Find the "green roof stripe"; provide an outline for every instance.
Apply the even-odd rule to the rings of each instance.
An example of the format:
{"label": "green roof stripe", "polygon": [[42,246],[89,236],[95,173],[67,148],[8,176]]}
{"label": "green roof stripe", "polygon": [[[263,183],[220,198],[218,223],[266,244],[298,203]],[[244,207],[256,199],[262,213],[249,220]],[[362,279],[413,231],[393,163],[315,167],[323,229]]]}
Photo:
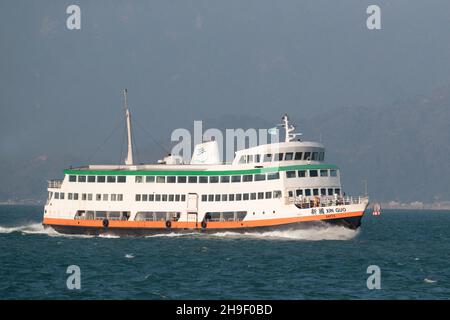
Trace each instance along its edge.
{"label": "green roof stripe", "polygon": [[320,164],[316,165],[295,165],[280,167],[274,167],[258,168],[242,170],[223,170],[219,171],[199,170],[93,170],[71,169],[65,169],[64,174],[81,175],[129,175],[134,176],[138,175],[147,176],[155,176],[159,175],[164,176],[213,176],[229,175],[252,174],[264,173],[293,170],[312,169],[338,169],[337,165],[325,164]]}

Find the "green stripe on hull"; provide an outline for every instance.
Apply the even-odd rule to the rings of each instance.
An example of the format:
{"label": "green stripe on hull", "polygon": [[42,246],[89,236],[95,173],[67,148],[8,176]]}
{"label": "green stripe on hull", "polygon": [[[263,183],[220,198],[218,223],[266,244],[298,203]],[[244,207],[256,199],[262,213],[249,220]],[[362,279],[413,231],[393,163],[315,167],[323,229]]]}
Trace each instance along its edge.
{"label": "green stripe on hull", "polygon": [[182,171],[184,170],[110,170],[87,170],[67,169],[63,170],[65,174],[78,175],[129,175],[133,176],[137,175],[148,176],[156,176],[160,175],[167,176],[171,175],[174,176],[210,176],[233,175],[249,174],[268,173],[293,170],[314,169],[338,169],[337,165],[323,164],[317,165],[294,165],[282,167],[259,168],[242,170],[227,170],[219,171],[197,170],[196,171],[190,170]]}

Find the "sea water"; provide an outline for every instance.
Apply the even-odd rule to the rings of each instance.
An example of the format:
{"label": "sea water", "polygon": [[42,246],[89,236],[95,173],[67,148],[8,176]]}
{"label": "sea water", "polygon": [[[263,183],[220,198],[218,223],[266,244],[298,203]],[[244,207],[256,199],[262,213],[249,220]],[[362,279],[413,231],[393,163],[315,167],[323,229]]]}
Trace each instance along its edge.
{"label": "sea water", "polygon": [[[249,233],[222,232],[210,235],[194,232],[186,234],[171,233],[138,238],[122,238],[111,236],[62,235],[48,229],[44,230],[41,224],[43,208],[38,206],[0,206],[0,299],[448,299],[450,295],[450,211],[384,210],[381,216],[366,214],[358,231],[326,225],[305,229]],[[81,289],[69,290],[66,279],[72,275],[66,271],[72,264],[79,267]],[[368,272],[369,265],[379,267],[380,289],[368,289],[367,282],[373,274]]]}

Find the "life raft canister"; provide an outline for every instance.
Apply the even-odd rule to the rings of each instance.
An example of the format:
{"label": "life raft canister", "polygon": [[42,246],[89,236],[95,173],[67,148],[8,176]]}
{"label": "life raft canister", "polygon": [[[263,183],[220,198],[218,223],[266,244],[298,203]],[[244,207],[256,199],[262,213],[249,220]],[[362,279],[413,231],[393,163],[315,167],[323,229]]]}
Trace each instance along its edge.
{"label": "life raft canister", "polygon": [[171,221],[169,220],[167,220],[165,224],[167,228],[171,228]]}
{"label": "life raft canister", "polygon": [[204,229],[206,229],[207,225],[206,221],[202,221],[201,223],[201,227]]}
{"label": "life raft canister", "polygon": [[107,228],[109,225],[109,220],[108,219],[104,219],[102,223],[105,228]]}

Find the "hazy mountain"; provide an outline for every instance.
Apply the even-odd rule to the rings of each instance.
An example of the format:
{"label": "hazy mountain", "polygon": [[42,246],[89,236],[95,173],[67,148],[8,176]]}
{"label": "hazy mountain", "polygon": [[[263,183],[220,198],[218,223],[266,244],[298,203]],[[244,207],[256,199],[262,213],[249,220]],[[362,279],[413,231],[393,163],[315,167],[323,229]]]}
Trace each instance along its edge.
{"label": "hazy mountain", "polygon": [[[364,190],[364,178],[368,181],[369,193],[373,199],[385,201],[395,200],[402,201],[412,201],[417,200],[427,202],[450,200],[450,192],[448,186],[450,179],[450,146],[448,142],[450,138],[450,87],[444,87],[426,96],[420,96],[390,105],[371,108],[361,106],[340,108],[312,117],[305,117],[300,106],[297,114],[289,115],[298,124],[298,130],[304,134],[304,139],[322,141],[327,148],[327,161],[338,164],[341,168],[344,188],[348,194],[362,194]],[[74,165],[85,164],[86,159],[72,155],[52,155],[42,154],[25,161],[7,160],[0,163],[0,170],[3,176],[0,188],[0,199],[45,199],[46,179],[62,177],[62,169]],[[210,128],[268,128],[278,123],[280,119],[263,119],[259,117],[226,115],[221,117],[206,119],[203,124],[203,130]],[[141,160],[154,161],[164,156],[164,150],[154,147],[154,142],[140,138]],[[114,161],[105,161],[116,164],[120,159],[120,141],[111,141],[110,144],[116,144],[117,156]],[[170,135],[160,140],[168,149],[169,145]],[[186,128],[192,130],[192,123],[186,123]],[[284,111],[280,110],[280,117]]]}

